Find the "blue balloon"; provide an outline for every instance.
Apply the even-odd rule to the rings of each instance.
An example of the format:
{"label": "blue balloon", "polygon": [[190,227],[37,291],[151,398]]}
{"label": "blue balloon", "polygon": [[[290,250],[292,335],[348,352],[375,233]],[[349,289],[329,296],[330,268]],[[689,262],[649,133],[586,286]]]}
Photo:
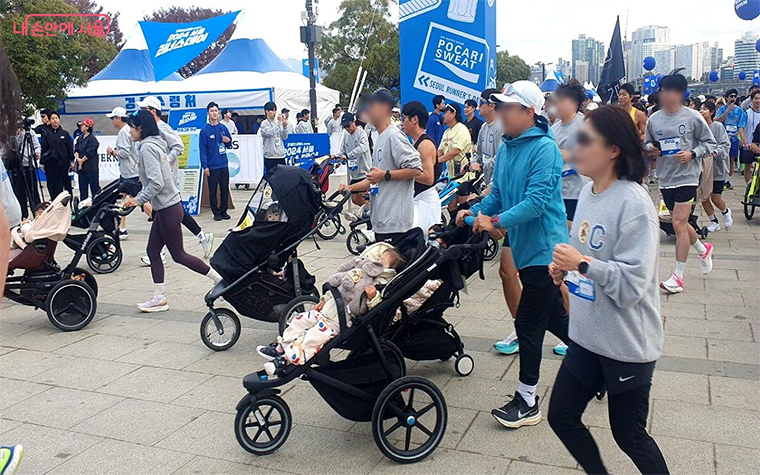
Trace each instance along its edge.
{"label": "blue balloon", "polygon": [[690,90],[687,89],[686,93],[685,91],[685,99],[688,99],[689,98],[691,93],[690,94]]}
{"label": "blue balloon", "polygon": [[717,82],[719,79],[719,75],[717,71],[711,71],[709,75],[709,79],[713,82]]}
{"label": "blue balloon", "polygon": [[760,16],[760,0],[735,0],[735,12],[741,19],[749,21],[754,19]]}
{"label": "blue balloon", "polygon": [[747,75],[747,73],[743,71],[738,74],[738,76],[739,80],[744,81],[746,79]]}
{"label": "blue balloon", "polygon": [[654,57],[650,56],[647,57],[643,59],[643,66],[645,70],[650,71],[654,69],[656,65],[656,61]]}

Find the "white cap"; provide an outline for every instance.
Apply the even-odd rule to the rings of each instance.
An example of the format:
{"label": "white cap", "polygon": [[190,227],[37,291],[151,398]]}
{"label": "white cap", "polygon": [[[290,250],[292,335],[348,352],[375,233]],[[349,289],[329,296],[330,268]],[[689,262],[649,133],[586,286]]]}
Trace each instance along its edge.
{"label": "white cap", "polygon": [[155,96],[147,96],[144,100],[137,102],[136,105],[141,108],[148,107],[161,111],[162,109],[161,101]]}
{"label": "white cap", "polygon": [[124,107],[115,107],[110,114],[106,114],[107,119],[108,118],[121,117],[127,117],[128,113]]}
{"label": "white cap", "polygon": [[400,109],[397,107],[393,107],[392,110],[393,113],[400,113]]}
{"label": "white cap", "polygon": [[495,103],[517,103],[522,105],[527,108],[532,107],[536,113],[540,112],[543,108],[545,101],[544,94],[536,84],[529,81],[523,80],[505,84],[503,92],[490,95],[490,100]]}

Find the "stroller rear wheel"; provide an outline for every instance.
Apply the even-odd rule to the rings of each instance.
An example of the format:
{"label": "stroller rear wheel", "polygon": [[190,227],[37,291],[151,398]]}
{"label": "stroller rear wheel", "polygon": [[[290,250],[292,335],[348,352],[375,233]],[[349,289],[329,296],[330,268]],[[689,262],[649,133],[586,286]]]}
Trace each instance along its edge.
{"label": "stroller rear wheel", "polygon": [[122,261],[123,256],[121,248],[111,236],[104,236],[96,239],[88,245],[86,257],[88,264],[93,271],[100,274],[105,274],[113,272],[118,269]]}
{"label": "stroller rear wheel", "polygon": [[474,362],[473,358],[469,355],[463,353],[458,356],[455,361],[455,370],[458,375],[464,377],[470,375],[474,369]]}
{"label": "stroller rear wheel", "polygon": [[494,259],[498,255],[499,247],[499,243],[496,239],[489,235],[488,237],[487,246],[484,252],[484,257],[483,257],[485,261],[490,261]]}
{"label": "stroller rear wheel", "polygon": [[282,335],[285,329],[294,317],[300,313],[306,312],[313,309],[319,301],[319,296],[307,295],[296,297],[296,298],[289,302],[285,310],[281,314],[279,320],[279,334]]}
{"label": "stroller rear wheel", "polygon": [[[341,219],[339,215],[335,215],[318,228],[316,232],[322,239],[327,240],[334,239],[343,229]],[[317,215],[316,222],[319,223],[325,218],[325,211],[320,211]]]}
{"label": "stroller rear wheel", "polygon": [[406,376],[396,380],[387,386],[379,396],[374,406],[372,417],[372,433],[378,447],[385,456],[398,463],[414,463],[426,458],[435,450],[444,436],[447,423],[447,405],[438,387],[426,379],[414,376]]}
{"label": "stroller rear wheel", "polygon": [[288,406],[282,398],[276,395],[269,395],[258,399],[254,408],[250,403],[246,404],[238,410],[235,420],[235,435],[240,445],[247,451],[256,455],[265,455],[273,452],[285,443],[291,430],[292,422],[292,417]]}
{"label": "stroller rear wheel", "polygon": [[46,301],[46,310],[49,320],[54,326],[63,331],[77,331],[87,326],[94,318],[97,308],[96,296],[92,289],[84,282],[66,279],[58,283],[51,289]]}
{"label": "stroller rear wheel", "polygon": [[241,324],[237,315],[230,310],[224,308],[214,309],[215,318],[211,312],[207,313],[202,320],[200,328],[201,338],[204,344],[209,348],[215,351],[223,351],[228,349],[235,345],[240,336],[241,328]]}
{"label": "stroller rear wheel", "polygon": [[369,240],[365,234],[361,230],[357,229],[352,229],[347,238],[346,242],[347,248],[350,253],[354,255],[358,255],[361,254],[360,247],[369,244]]}

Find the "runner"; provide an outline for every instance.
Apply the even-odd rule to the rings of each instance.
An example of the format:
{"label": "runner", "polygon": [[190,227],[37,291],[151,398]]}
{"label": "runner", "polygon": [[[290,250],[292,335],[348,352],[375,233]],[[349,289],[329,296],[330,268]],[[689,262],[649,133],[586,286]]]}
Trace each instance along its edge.
{"label": "runner", "polygon": [[633,85],[627,82],[620,87],[618,104],[629,114],[636,127],[642,141],[645,139],[647,120],[647,115],[633,106],[633,97],[635,93],[635,89]]}
{"label": "runner", "polygon": [[677,74],[666,76],[661,80],[659,98],[662,109],[652,115],[648,122],[646,136],[646,148],[658,156],[657,163],[660,189],[666,206],[670,211],[676,236],[676,260],[675,269],[671,277],[659,283],[661,288],[670,293],[678,293],[684,290],[684,274],[690,245],[696,250],[700,258],[702,274],[708,274],[712,269],[712,259],[713,247],[710,243],[703,244],[697,237],[696,231],[688,222],[694,204],[701,171],[701,159],[713,152],[717,144],[709,127],[699,113],[683,106],[684,96],[687,89],[687,82],[684,76]]}
{"label": "runner", "polygon": [[745,184],[751,180],[753,165],[755,162],[757,154],[751,148],[753,134],[760,122],[760,89],[755,88],[750,95],[750,107],[746,109],[747,119],[747,123],[744,130],[745,143],[743,143],[740,152],[740,162],[745,166],[744,170]]}
{"label": "runner", "polygon": [[[341,123],[344,129],[344,134],[341,146],[340,154],[347,163],[349,176],[351,184],[357,183],[365,179],[367,173],[371,166],[371,154],[369,144],[368,136],[365,130],[357,126],[355,121],[355,117],[353,113],[345,112],[341,119]],[[365,202],[363,194],[353,194],[351,198],[353,203],[358,206],[362,206]]]}
{"label": "runner", "polygon": [[712,205],[714,204],[721,212],[726,229],[730,228],[733,224],[731,210],[727,206],[722,196],[724,188],[725,182],[728,178],[729,157],[729,153],[731,145],[730,140],[723,125],[714,121],[716,110],[715,105],[710,102],[704,102],[701,107],[700,112],[703,117],[709,126],[717,142],[717,146],[713,154],[713,189],[709,198],[702,203],[703,209],[712,222],[708,226],[708,232],[715,232],[720,229],[720,225],[714,209]]}
{"label": "runner", "polygon": [[[459,105],[455,103],[450,103],[445,106],[443,117],[443,121],[447,128],[444,132],[437,153],[439,163],[445,163],[449,178],[452,179],[464,173],[471,157],[472,144],[469,131],[462,121],[461,111]],[[454,211],[459,203],[466,201],[466,196],[470,194],[472,190],[460,188],[456,198],[449,203],[448,207],[449,211]]]}
{"label": "runner", "polygon": [[587,474],[608,474],[593,437],[581,419],[588,403],[602,386],[607,388],[609,420],[614,440],[643,474],[668,474],[668,468],[659,447],[646,430],[650,391],[655,364],[662,352],[663,334],[657,279],[659,251],[659,228],[656,214],[647,191],[639,185],[647,172],[639,134],[626,111],[616,106],[603,106],[589,115],[578,137],[576,164],[578,171],[594,180],[581,191],[570,244],[557,244],[549,268],[556,285],[566,278],[571,290],[570,347],[559,371],[553,388],[548,417],[550,426]]}
{"label": "runner", "polygon": [[[725,94],[726,105],[721,106],[717,111],[715,121],[723,123],[731,141],[731,149],[729,154],[730,160],[730,168],[729,175],[733,175],[734,169],[739,166],[735,163],[740,157],[740,150],[746,146],[745,128],[747,125],[747,114],[741,107],[736,104],[738,93],[737,89],[728,89]],[[751,177],[751,172],[747,174],[746,167],[744,172],[745,183],[748,183]]]}

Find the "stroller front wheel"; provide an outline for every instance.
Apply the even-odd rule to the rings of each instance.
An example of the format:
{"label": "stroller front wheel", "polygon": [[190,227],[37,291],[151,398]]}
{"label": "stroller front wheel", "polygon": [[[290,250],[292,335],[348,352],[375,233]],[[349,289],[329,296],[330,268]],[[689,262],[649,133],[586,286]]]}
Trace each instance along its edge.
{"label": "stroller front wheel", "polygon": [[123,258],[123,254],[121,249],[114,239],[109,236],[105,236],[96,239],[88,245],[86,253],[86,259],[90,268],[97,273],[102,274],[112,273],[119,268]]}
{"label": "stroller front wheel", "polygon": [[347,248],[350,253],[354,255],[359,255],[361,252],[360,247],[365,246],[369,244],[369,240],[365,233],[358,229],[352,229],[347,238],[346,242]]}
{"label": "stroller front wheel", "polygon": [[460,376],[465,377],[471,374],[474,369],[474,360],[470,355],[466,354],[461,354],[456,358],[455,363],[455,369],[456,373]]}
{"label": "stroller front wheel", "polygon": [[205,315],[201,323],[200,330],[201,338],[204,344],[210,349],[217,351],[223,351],[233,347],[239,338],[241,331],[241,324],[237,315],[228,309],[220,308],[214,310],[215,316],[210,312]]}
{"label": "stroller front wheel", "polygon": [[240,445],[247,451],[255,455],[265,455],[273,452],[285,443],[290,433],[292,424],[292,418],[290,410],[286,402],[280,397],[276,395],[269,395],[258,399],[254,408],[249,402],[237,411],[235,422],[235,435]]}
{"label": "stroller front wheel", "polygon": [[85,282],[67,279],[60,282],[53,287],[48,295],[46,302],[46,312],[50,321],[54,326],[63,331],[77,331],[87,326],[94,318],[97,308],[97,303],[95,293]]}

